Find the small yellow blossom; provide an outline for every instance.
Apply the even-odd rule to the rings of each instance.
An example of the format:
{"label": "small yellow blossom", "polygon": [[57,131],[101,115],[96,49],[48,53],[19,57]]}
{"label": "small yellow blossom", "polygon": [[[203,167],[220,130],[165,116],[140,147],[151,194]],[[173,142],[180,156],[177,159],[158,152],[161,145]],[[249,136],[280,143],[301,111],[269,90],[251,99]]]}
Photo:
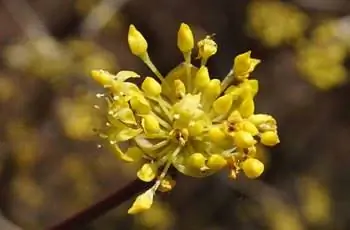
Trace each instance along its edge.
{"label": "small yellow blossom", "polygon": [[[208,35],[205,39],[201,40],[197,43],[198,49],[198,57],[201,58],[206,61],[207,59],[215,54],[216,54],[218,48],[216,42],[209,36]],[[204,61],[203,63],[205,63]]]}

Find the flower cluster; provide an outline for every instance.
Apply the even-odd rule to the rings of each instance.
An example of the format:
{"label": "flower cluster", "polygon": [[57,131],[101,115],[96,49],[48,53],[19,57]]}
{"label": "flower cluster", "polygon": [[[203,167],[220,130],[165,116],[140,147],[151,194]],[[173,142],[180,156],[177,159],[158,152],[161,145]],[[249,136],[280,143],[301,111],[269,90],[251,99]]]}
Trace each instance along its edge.
{"label": "flower cluster", "polygon": [[322,90],[328,90],[345,83],[348,81],[347,70],[345,64],[346,59],[348,55],[348,46],[347,41],[341,38],[337,30],[341,25],[341,21],[331,20],[323,22],[313,30],[309,39],[299,44],[297,51],[297,67],[302,72],[305,79],[313,85]]}
{"label": "flower cluster", "polygon": [[[109,93],[97,95],[106,99],[108,106],[108,121],[102,136],[107,139],[117,156],[127,162],[143,162],[136,175],[139,179],[146,182],[154,181],[154,185],[145,192],[137,197],[128,213],[134,214],[150,208],[156,191],[166,192],[174,188],[175,182],[168,172],[170,167],[174,167],[183,174],[194,177],[203,177],[211,175],[224,168],[228,169],[230,178],[235,178],[241,170],[249,178],[255,178],[261,175],[264,169],[264,164],[255,158],[256,146],[259,142],[267,146],[273,146],[279,143],[276,120],[271,116],[266,114],[254,114],[254,98],[258,90],[258,81],[248,78],[260,61],[251,57],[251,51],[238,55],[235,59],[232,68],[223,80],[211,79],[209,71],[206,64],[209,58],[217,52],[217,45],[213,39],[208,36],[196,44],[190,27],[182,22],[177,35],[177,45],[184,57],[184,62],[173,69],[164,77],[153,64],[147,52],[148,45],[146,40],[143,36],[132,24],[129,29],[128,41],[131,52],[142,60],[153,72],[157,77],[159,81],[151,77],[145,77],[140,87],[126,80],[141,77],[133,71],[121,71],[115,75],[102,70],[92,70],[92,77],[106,89]],[[192,49],[198,45],[198,56],[201,60],[201,66],[197,68],[191,64]],[[127,146],[126,150],[121,146]]]}
{"label": "flower cluster", "polygon": [[275,0],[256,0],[258,1],[253,1],[249,4],[247,13],[248,17],[248,28],[251,35],[260,40],[265,46],[272,47],[276,47],[286,43],[294,43],[304,35],[304,31],[308,28],[308,17],[300,10],[291,3]]}

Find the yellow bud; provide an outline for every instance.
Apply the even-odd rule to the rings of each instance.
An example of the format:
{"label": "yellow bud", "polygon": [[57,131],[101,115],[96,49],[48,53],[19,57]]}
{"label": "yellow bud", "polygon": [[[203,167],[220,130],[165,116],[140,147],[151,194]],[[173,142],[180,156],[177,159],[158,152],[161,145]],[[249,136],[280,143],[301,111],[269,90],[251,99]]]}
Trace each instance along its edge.
{"label": "yellow bud", "polygon": [[262,124],[267,123],[276,124],[276,120],[270,115],[264,114],[255,114],[251,115],[248,119],[255,125],[258,126]]}
{"label": "yellow bud", "polygon": [[243,118],[246,118],[250,116],[254,113],[255,107],[254,101],[252,97],[248,97],[243,101],[238,109],[238,110]]}
{"label": "yellow bud", "polygon": [[156,133],[160,131],[160,127],[157,118],[152,115],[144,115],[142,121],[142,126],[146,133]]}
{"label": "yellow bud", "polygon": [[209,71],[208,73],[208,68],[204,66],[201,66],[198,70],[195,76],[195,86],[197,89],[201,89],[205,87],[209,84],[210,80]]}
{"label": "yellow bud", "polygon": [[217,79],[212,79],[207,85],[204,90],[203,94],[203,98],[204,100],[208,100],[210,101],[214,100],[220,95],[221,89],[220,83],[222,83]]}
{"label": "yellow bud", "polygon": [[256,141],[250,133],[245,131],[236,131],[234,135],[234,142],[237,147],[242,148],[247,148],[252,146],[256,144]]}
{"label": "yellow bud", "polygon": [[147,42],[143,36],[136,28],[134,25],[130,25],[128,35],[128,41],[131,52],[135,55],[138,56],[145,54],[147,51],[148,46]]}
{"label": "yellow bud", "polygon": [[176,97],[180,99],[184,96],[186,92],[186,89],[185,85],[181,80],[177,79],[178,80],[174,80],[175,93]]}
{"label": "yellow bud", "polygon": [[212,127],[208,132],[209,140],[210,138],[211,142],[216,143],[216,144],[226,142],[224,141],[228,138],[227,137],[224,131],[219,127]]}
{"label": "yellow bud", "polygon": [[103,86],[107,86],[112,84],[113,80],[113,75],[105,71],[101,70],[92,70],[91,73],[92,78],[96,81]]}
{"label": "yellow bud", "polygon": [[162,88],[161,90],[161,85],[153,78],[150,77],[146,77],[141,86],[142,90],[149,96],[156,97],[160,95]]}
{"label": "yellow bud", "polygon": [[261,132],[272,131],[276,131],[277,127],[277,125],[276,121],[272,116],[264,114],[254,114],[248,118],[259,130]]}
{"label": "yellow bud", "polygon": [[251,58],[250,55],[251,55],[251,51],[249,51],[247,52],[239,55],[234,59],[234,63],[233,70],[234,74],[239,80],[243,80],[243,79],[248,77],[251,72],[255,69],[256,65],[260,63],[260,60]]}
{"label": "yellow bud", "polygon": [[134,114],[132,110],[130,108],[126,107],[127,108],[122,108],[117,112],[117,116],[119,120],[126,124],[135,125],[137,124],[135,119]]}
{"label": "yellow bud", "polygon": [[225,158],[222,156],[218,154],[213,154],[208,158],[207,165],[210,169],[215,170],[219,170],[226,166],[227,162]]}
{"label": "yellow bud", "polygon": [[193,123],[190,123],[188,127],[189,135],[195,137],[200,135],[204,130],[204,126],[203,122],[199,121],[197,121]]}
{"label": "yellow bud", "polygon": [[228,113],[229,109],[230,110],[233,100],[232,96],[229,94],[222,96],[215,100],[213,104],[213,109],[215,112],[215,113],[223,115],[227,113]]}
{"label": "yellow bud", "polygon": [[136,214],[143,211],[147,210],[152,206],[154,194],[154,190],[151,188],[142,194],[138,196],[132,205],[132,207],[128,209],[128,214]]}
{"label": "yellow bud", "polygon": [[236,124],[236,129],[238,130],[242,130],[248,132],[253,136],[257,135],[259,132],[258,128],[251,122],[247,120],[244,120]]}
{"label": "yellow bud", "polygon": [[253,179],[258,177],[263,173],[264,169],[264,164],[258,160],[254,158],[249,158],[243,162],[241,166],[244,172],[247,177]]}
{"label": "yellow bud", "polygon": [[149,104],[147,100],[142,96],[135,96],[130,99],[130,104],[133,110],[134,110],[139,114],[147,114],[149,113],[151,109]]}
{"label": "yellow bud", "polygon": [[146,163],[138,170],[137,175],[137,177],[141,180],[145,182],[149,182],[151,181],[157,176],[158,168],[156,164]]}
{"label": "yellow bud", "polygon": [[187,24],[183,23],[182,22],[178,31],[177,38],[177,45],[181,52],[185,53],[190,51],[193,49],[194,45],[194,39],[193,34],[190,28]]}
{"label": "yellow bud", "polygon": [[265,131],[267,132],[263,132],[260,137],[261,143],[267,146],[273,146],[279,143],[280,141],[278,135],[276,131]]}
{"label": "yellow bud", "polygon": [[217,51],[217,45],[215,41],[208,36],[205,39],[201,40],[197,43],[199,55],[198,55],[200,58],[207,59],[211,56],[215,54]]}
{"label": "yellow bud", "polygon": [[176,184],[176,181],[171,178],[170,176],[166,176],[165,178],[161,180],[158,190],[162,192],[167,192],[173,189]]}
{"label": "yellow bud", "polygon": [[187,160],[188,165],[193,168],[201,170],[206,168],[205,161],[206,163],[206,159],[205,156],[201,153],[193,153]]}

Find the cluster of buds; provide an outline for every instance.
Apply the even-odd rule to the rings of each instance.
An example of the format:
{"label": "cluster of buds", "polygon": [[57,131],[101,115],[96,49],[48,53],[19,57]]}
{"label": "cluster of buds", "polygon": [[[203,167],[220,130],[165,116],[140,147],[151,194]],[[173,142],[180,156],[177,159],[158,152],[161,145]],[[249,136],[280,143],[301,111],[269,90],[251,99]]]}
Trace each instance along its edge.
{"label": "cluster of buds", "polygon": [[[241,170],[249,178],[256,178],[261,175],[264,169],[264,164],[255,158],[256,146],[259,142],[267,146],[273,146],[279,143],[276,121],[272,116],[265,114],[254,114],[254,97],[258,90],[258,81],[248,78],[260,61],[251,57],[251,51],[238,55],[234,60],[233,67],[222,81],[210,78],[209,70],[206,66],[207,60],[217,52],[217,45],[211,37],[207,37],[197,43],[198,49],[198,55],[201,60],[201,66],[197,68],[191,64],[192,51],[195,47],[194,36],[189,26],[182,22],[177,35],[177,45],[184,57],[184,62],[176,67],[163,77],[152,62],[147,52],[148,45],[146,40],[143,36],[132,24],[129,29],[128,41],[131,52],[142,60],[153,72],[159,81],[151,77],[145,77],[140,87],[126,80],[133,78],[140,78],[138,74],[132,71],[121,71],[115,75],[109,73],[103,70],[92,70],[92,77],[106,89],[109,93],[97,95],[106,99],[108,105],[107,122],[105,129],[101,135],[106,138],[118,157],[127,162],[143,162],[136,176],[142,181],[154,183],[152,187],[137,197],[128,213],[133,214],[149,209],[152,204],[154,195],[157,191],[166,192],[174,188],[175,182],[168,172],[171,166],[183,174],[194,177],[203,177],[211,175],[226,167],[231,178],[235,178]],[[121,146],[128,146],[124,150]]]}

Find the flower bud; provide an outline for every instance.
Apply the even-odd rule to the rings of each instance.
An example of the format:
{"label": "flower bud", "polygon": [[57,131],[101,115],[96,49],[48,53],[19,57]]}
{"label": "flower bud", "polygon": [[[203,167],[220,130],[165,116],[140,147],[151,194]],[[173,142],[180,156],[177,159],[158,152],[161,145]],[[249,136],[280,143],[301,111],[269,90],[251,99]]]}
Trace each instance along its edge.
{"label": "flower bud", "polygon": [[178,31],[177,38],[177,45],[181,52],[185,53],[190,51],[193,49],[194,45],[194,39],[193,34],[190,28],[187,24],[183,23],[182,22]]}
{"label": "flower bud", "polygon": [[226,142],[224,141],[228,138],[227,137],[224,131],[219,127],[212,127],[208,132],[208,134],[210,141],[216,144]]}
{"label": "flower bud", "polygon": [[186,92],[186,88],[184,83],[181,80],[177,79],[175,81],[174,79],[175,94],[178,99],[180,99],[184,96]]}
{"label": "flower bud", "polygon": [[152,115],[144,115],[142,121],[142,126],[146,133],[156,133],[160,131],[160,127],[157,118]]}
{"label": "flower bud", "polygon": [[138,196],[132,205],[132,207],[128,209],[128,214],[136,214],[143,211],[147,210],[152,206],[154,194],[154,190],[152,188],[150,189]]}
{"label": "flower bud", "polygon": [[243,118],[246,118],[250,116],[254,113],[255,107],[254,101],[252,97],[249,97],[245,99],[244,100],[239,107],[238,110]]}
{"label": "flower bud", "polygon": [[222,115],[226,114],[230,110],[233,100],[232,96],[230,94],[226,94],[226,95],[220,97],[214,101],[213,105],[213,109],[215,112],[216,113]]}
{"label": "flower bud", "polygon": [[220,84],[221,82],[217,79],[212,79],[207,85],[204,90],[203,95],[203,99],[207,101],[212,101],[216,99],[220,94],[221,88]]}
{"label": "flower bud", "polygon": [[252,135],[248,132],[244,131],[236,131],[234,135],[234,142],[237,147],[242,148],[247,148],[252,146],[257,143],[256,142]]}
{"label": "flower bud", "polygon": [[251,53],[251,51],[248,51],[248,52],[241,54],[237,55],[234,60],[234,64],[233,69],[234,74],[239,80],[243,80],[243,79],[248,77],[249,76],[249,72],[250,74],[260,62],[260,60],[258,59],[254,59],[250,57]]}
{"label": "flower bud", "polygon": [[198,52],[199,52],[198,56],[203,59],[207,59],[213,55],[217,52],[217,45],[215,41],[208,36],[205,39],[201,40],[197,43],[198,48]]}
{"label": "flower bud", "polygon": [[92,78],[96,81],[103,86],[108,86],[112,84],[113,80],[113,75],[105,71],[101,70],[92,70],[91,73]]}
{"label": "flower bud", "polygon": [[153,78],[150,77],[146,77],[141,86],[142,90],[144,91],[146,95],[154,97],[156,97],[160,95],[162,88],[161,90],[161,85]]}
{"label": "flower bud", "polygon": [[189,135],[195,137],[200,135],[204,130],[204,122],[199,121],[195,121],[197,122],[190,123],[188,127]]}
{"label": "flower bud", "polygon": [[265,131],[267,132],[263,132],[260,137],[261,139],[261,143],[267,146],[273,146],[279,143],[280,141],[278,135],[276,131]]}
{"label": "flower bud", "polygon": [[135,96],[130,99],[130,104],[133,110],[137,112],[139,114],[148,114],[151,110],[149,102],[142,96]]}
{"label": "flower bud", "polygon": [[257,135],[259,132],[258,128],[251,122],[247,120],[244,120],[236,124],[236,129],[238,130],[242,130],[248,132],[253,136]]}
{"label": "flower bud", "polygon": [[244,172],[247,177],[253,179],[258,177],[263,173],[264,169],[264,164],[258,160],[254,158],[249,158],[243,162],[241,166]]}
{"label": "flower bud", "polygon": [[251,115],[248,119],[255,125],[258,126],[264,123],[271,123],[276,124],[276,120],[270,115],[264,114],[255,114]]}
{"label": "flower bud", "polygon": [[197,89],[201,89],[208,85],[210,81],[210,77],[209,75],[208,68],[204,66],[201,66],[198,70],[195,76],[195,86]]}
{"label": "flower bud", "polygon": [[226,159],[222,156],[218,154],[214,154],[212,155],[208,158],[207,165],[210,169],[215,170],[219,170],[223,168],[227,163]]}
{"label": "flower bud", "polygon": [[188,157],[188,159],[187,162],[189,166],[194,168],[197,169],[202,170],[200,169],[206,168],[205,161],[206,163],[206,159],[205,156],[201,153],[195,153]]}
{"label": "flower bud", "polygon": [[139,171],[137,173],[137,177],[141,180],[145,182],[149,182],[151,181],[157,176],[158,168],[156,164],[146,163],[139,169]]}
{"label": "flower bud", "polygon": [[138,56],[145,54],[147,51],[148,46],[147,42],[143,36],[136,28],[134,25],[130,25],[128,35],[128,41],[131,52],[135,55]]}

